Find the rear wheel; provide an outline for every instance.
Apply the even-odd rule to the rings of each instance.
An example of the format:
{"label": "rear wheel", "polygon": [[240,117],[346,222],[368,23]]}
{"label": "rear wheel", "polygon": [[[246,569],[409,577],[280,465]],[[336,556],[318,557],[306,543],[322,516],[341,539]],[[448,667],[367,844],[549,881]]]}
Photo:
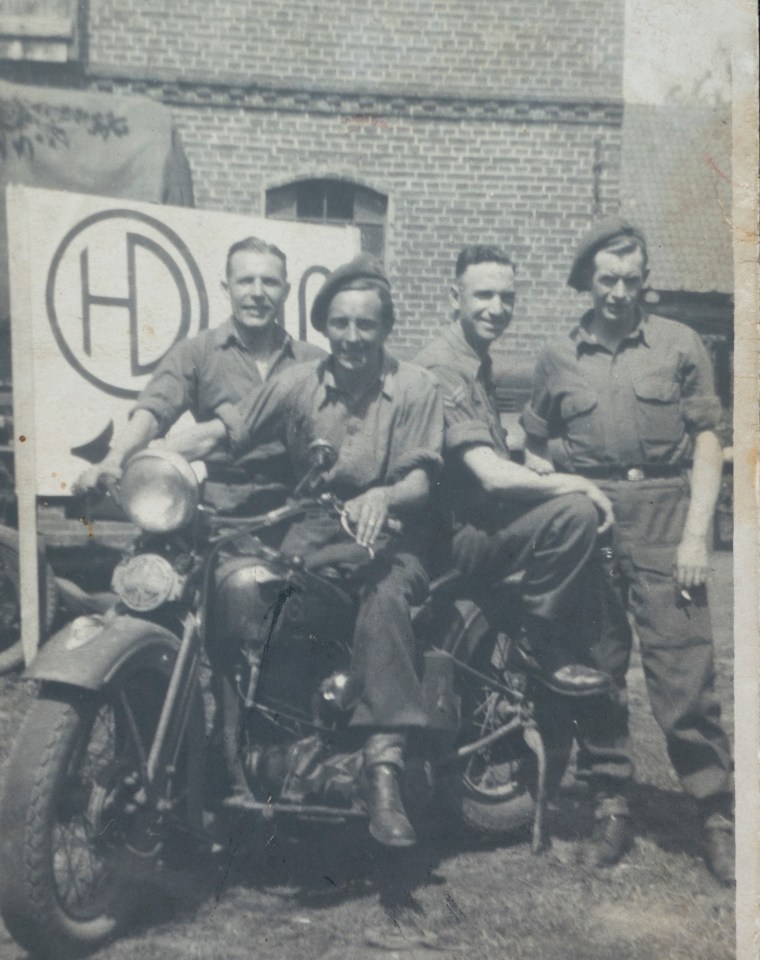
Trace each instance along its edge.
{"label": "rear wheel", "polygon": [[[538,780],[538,763],[536,754],[525,740],[522,725],[512,733],[495,741],[462,760],[456,771],[452,770],[445,780],[444,787],[448,804],[467,828],[487,838],[502,838],[528,826],[534,817]],[[461,675],[460,691],[462,702],[462,732],[457,745],[465,746],[491,734],[517,716],[518,706],[508,696],[469,676]],[[546,757],[546,789],[549,796],[557,790],[569,760],[573,739],[572,728],[559,702],[556,711],[543,702],[537,712],[535,731],[541,736]]]}
{"label": "rear wheel", "polygon": [[[20,667],[23,662],[23,653],[21,635],[19,560],[18,532],[13,529],[0,525],[0,675]],[[45,639],[49,633],[55,616],[57,604],[57,589],[53,572],[41,551],[38,559],[39,577],[40,639]]]}
{"label": "rear wheel", "polygon": [[[107,690],[94,696],[65,687],[35,703],[21,732],[7,770],[5,794],[0,811],[0,911],[13,938],[37,957],[63,957],[94,947],[114,935],[134,903],[141,873],[156,860],[166,831],[144,799],[145,765],[167,684],[167,654],[162,653],[154,664],[123,672]],[[187,761],[181,757],[169,799],[167,819],[184,816]]]}

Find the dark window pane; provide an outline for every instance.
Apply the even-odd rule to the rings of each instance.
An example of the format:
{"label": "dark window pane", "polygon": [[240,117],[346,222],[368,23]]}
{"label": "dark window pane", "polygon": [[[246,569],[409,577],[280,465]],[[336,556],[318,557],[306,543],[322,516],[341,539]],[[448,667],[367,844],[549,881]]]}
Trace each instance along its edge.
{"label": "dark window pane", "polygon": [[354,216],[354,188],[352,184],[339,181],[327,181],[325,185],[326,191],[326,218],[332,220],[352,221]]}
{"label": "dark window pane", "polygon": [[311,219],[324,220],[324,181],[305,181],[297,184],[297,218],[302,219]]}
{"label": "dark window pane", "polygon": [[387,210],[387,197],[370,189],[357,186],[354,201],[354,216],[357,221],[365,222],[384,223],[386,218]]}
{"label": "dark window pane", "polygon": [[265,216],[282,219],[296,219],[296,191],[294,185],[288,185],[278,188],[273,188],[267,191],[266,199]]}
{"label": "dark window pane", "polygon": [[382,261],[384,257],[384,226],[379,224],[359,224],[361,235],[361,248],[363,252],[370,253]]}

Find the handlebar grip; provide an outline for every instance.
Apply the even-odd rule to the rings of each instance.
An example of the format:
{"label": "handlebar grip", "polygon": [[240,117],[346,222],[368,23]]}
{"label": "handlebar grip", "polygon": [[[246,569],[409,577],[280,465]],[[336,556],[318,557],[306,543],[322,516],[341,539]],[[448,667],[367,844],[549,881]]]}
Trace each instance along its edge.
{"label": "handlebar grip", "polygon": [[98,488],[105,494],[109,496],[118,503],[119,501],[119,481],[107,475],[103,475],[98,482]]}

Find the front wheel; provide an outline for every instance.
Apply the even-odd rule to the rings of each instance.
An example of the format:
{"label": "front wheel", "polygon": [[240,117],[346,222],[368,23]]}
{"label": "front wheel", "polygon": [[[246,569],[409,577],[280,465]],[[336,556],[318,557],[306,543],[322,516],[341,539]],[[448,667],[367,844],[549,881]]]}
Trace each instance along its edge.
{"label": "front wheel", "polygon": [[[67,688],[47,692],[33,706],[20,733],[8,768],[0,818],[0,910],[11,935],[35,956],[62,958],[90,949],[112,937],[133,907],[141,873],[156,860],[164,833],[144,798],[146,759],[165,692],[167,675],[156,668],[134,670],[97,695]],[[168,806],[181,815],[186,764],[181,757]]]}

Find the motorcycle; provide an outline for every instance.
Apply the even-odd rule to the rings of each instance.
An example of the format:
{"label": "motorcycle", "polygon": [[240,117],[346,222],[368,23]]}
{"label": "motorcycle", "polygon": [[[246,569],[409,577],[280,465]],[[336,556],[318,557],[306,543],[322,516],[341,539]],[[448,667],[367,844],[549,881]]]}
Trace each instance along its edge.
{"label": "motorcycle", "polygon": [[[311,556],[287,556],[267,542],[267,534],[310,510],[325,511],[351,533],[340,503],[318,489],[335,456],[327,443],[313,443],[311,469],[286,504],[241,521],[219,516],[200,503],[199,485],[190,464],[173,453],[149,449],[131,458],[112,493],[141,532],[113,573],[114,603],[105,611],[79,615],[46,643],[26,674],[39,689],[10,759],[0,811],[0,911],[12,936],[34,955],[59,957],[87,950],[114,936],[135,906],[141,878],[189,840],[210,846],[209,812],[230,810],[257,816],[343,821],[366,816],[359,786],[363,746],[349,723],[357,685],[350,672],[352,627],[362,566],[380,560],[350,537]],[[507,584],[497,633],[457,572],[449,569],[433,580],[427,601],[412,614],[423,657],[422,686],[431,726],[412,748],[417,756],[406,766],[464,826],[494,839],[531,825],[533,850],[543,848],[546,798],[558,787],[569,757],[573,734],[539,683],[513,662],[513,630],[519,629],[515,588]],[[220,559],[241,538],[248,538],[237,589],[221,605],[215,577]],[[251,611],[251,583],[267,603],[264,617]]]}

